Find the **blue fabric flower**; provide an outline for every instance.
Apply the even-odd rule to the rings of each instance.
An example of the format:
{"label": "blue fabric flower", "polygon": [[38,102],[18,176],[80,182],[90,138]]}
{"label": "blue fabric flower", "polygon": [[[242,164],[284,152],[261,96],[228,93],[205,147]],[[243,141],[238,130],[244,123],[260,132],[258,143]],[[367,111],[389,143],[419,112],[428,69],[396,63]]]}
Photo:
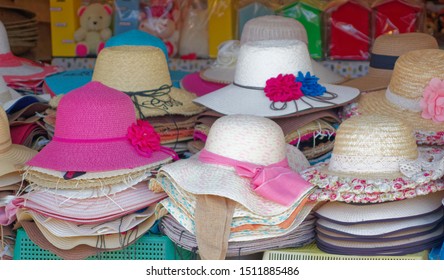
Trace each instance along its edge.
{"label": "blue fabric flower", "polygon": [[312,75],[308,72],[304,75],[300,70],[297,75],[296,80],[297,82],[301,82],[303,84],[302,85],[301,89],[305,96],[318,96],[323,95],[326,90],[326,88],[318,83],[319,78],[314,75]]}

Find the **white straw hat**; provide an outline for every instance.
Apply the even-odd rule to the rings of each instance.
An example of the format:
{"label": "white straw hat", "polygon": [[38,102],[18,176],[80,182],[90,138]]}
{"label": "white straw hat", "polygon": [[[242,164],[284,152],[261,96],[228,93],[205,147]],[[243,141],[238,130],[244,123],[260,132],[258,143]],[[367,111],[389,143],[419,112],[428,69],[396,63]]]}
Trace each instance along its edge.
{"label": "white straw hat", "polygon": [[[299,40],[303,42],[307,45],[308,41],[307,33],[304,26],[300,22],[293,18],[275,15],[267,15],[254,18],[248,21],[243,28],[240,41],[232,40],[224,42],[219,46],[217,58],[215,62],[212,66],[201,71],[201,78],[208,81],[224,83],[228,84],[234,81],[235,70],[240,46],[248,42],[270,40]],[[314,71],[320,79],[320,83],[330,83],[334,84],[344,81],[345,78],[334,72],[328,69],[314,59],[310,59]]]}
{"label": "white straw hat", "polygon": [[[317,84],[317,79],[310,76],[318,74],[313,71],[307,46],[302,41],[294,40],[270,40],[262,41],[248,42],[241,46],[233,83],[227,86],[196,99],[193,101],[225,115],[236,114],[248,114],[269,117],[283,116],[293,114],[303,114],[310,113],[316,110],[342,106],[354,100],[359,94],[359,90],[353,88],[328,84]],[[296,82],[296,77],[300,80],[300,82]]]}

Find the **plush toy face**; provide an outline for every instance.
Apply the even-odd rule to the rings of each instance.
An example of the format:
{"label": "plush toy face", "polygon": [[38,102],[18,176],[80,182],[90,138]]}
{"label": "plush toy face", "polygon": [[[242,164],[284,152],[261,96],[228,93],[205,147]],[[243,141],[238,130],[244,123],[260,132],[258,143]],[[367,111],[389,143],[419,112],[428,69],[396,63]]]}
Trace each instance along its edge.
{"label": "plush toy face", "polygon": [[111,13],[112,15],[112,9],[109,5],[105,5],[98,3],[94,3],[87,6],[81,7],[78,12],[80,19],[80,25],[90,31],[99,31],[109,27],[111,23],[112,18]]}

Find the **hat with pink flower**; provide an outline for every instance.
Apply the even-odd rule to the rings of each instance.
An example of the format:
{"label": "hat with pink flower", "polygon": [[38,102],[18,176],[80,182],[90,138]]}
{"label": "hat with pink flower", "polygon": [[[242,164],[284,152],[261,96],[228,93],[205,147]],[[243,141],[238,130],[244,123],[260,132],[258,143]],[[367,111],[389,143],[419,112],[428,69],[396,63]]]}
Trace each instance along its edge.
{"label": "hat with pink flower", "polygon": [[444,59],[444,50],[436,49],[427,49],[423,50],[416,50],[408,52],[400,56],[395,65],[393,74],[387,89],[382,90],[362,95],[359,99],[357,113],[365,115],[368,114],[380,114],[400,118],[410,123],[414,130],[416,140],[418,144],[434,145],[444,145],[444,65],[442,62]]}
{"label": "hat with pink flower", "polygon": [[299,173],[307,181],[319,188],[309,198],[315,201],[339,201],[353,203],[378,203],[406,199],[424,195],[444,190],[444,182],[442,178],[444,171],[444,150],[439,148],[427,146],[417,147],[412,127],[406,121],[382,115],[362,115],[350,118],[342,122],[336,134],[335,142],[330,161],[318,164]]}
{"label": "hat with pink flower", "polygon": [[122,92],[94,81],[71,91],[62,98],[57,109],[57,120],[53,139],[33,158],[26,164],[32,167],[65,172],[102,172],[122,170],[130,171],[141,167],[154,169],[165,163],[170,162],[176,155],[173,151],[160,145],[160,138],[148,121],[136,120],[136,113],[131,98]]}

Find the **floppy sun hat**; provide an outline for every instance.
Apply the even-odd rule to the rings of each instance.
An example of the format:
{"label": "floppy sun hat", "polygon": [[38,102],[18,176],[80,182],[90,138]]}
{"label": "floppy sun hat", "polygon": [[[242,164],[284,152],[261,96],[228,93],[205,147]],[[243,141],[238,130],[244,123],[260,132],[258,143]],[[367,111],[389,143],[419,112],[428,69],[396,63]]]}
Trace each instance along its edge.
{"label": "floppy sun hat", "polygon": [[[225,41],[219,46],[217,58],[213,65],[201,71],[200,75],[203,80],[228,84],[232,83],[234,80],[236,65],[239,53],[240,46],[248,42],[268,40],[299,40],[308,45],[308,40],[307,33],[304,26],[298,21],[292,18],[275,15],[267,15],[265,16],[257,17],[250,20],[244,25],[242,32],[240,41],[234,40]],[[315,60],[311,59],[313,69],[319,78],[321,83],[338,83],[344,81],[345,78],[331,71]]]}
{"label": "floppy sun hat", "polygon": [[235,78],[233,83],[221,89],[195,99],[194,101],[222,114],[228,115],[235,114],[248,114],[269,117],[283,116],[293,114],[303,114],[310,113],[316,110],[331,108],[341,106],[355,99],[359,94],[359,90],[354,88],[327,84],[319,84],[311,65],[309,54],[306,44],[301,41],[293,40],[262,41],[248,42],[241,46],[239,57],[236,68]]}
{"label": "floppy sun hat", "polygon": [[396,61],[402,55],[410,51],[424,49],[438,49],[438,44],[436,39],[432,36],[425,33],[416,32],[412,33],[390,34],[382,35],[376,38],[372,48],[368,73],[367,75],[341,83],[341,85],[353,87],[360,89],[362,91],[374,91],[384,89],[388,87]]}
{"label": "floppy sun hat", "polygon": [[174,114],[189,116],[202,112],[204,108],[192,102],[196,95],[187,91],[173,87],[165,56],[159,48],[148,46],[117,46],[103,49],[98,56],[94,68],[92,80],[100,82],[110,87],[121,91],[130,96],[137,110],[138,118],[144,119],[148,117],[160,116]]}
{"label": "floppy sun hat", "polygon": [[344,121],[339,128],[336,135],[335,142],[329,163],[321,163],[301,172],[302,177],[314,185],[319,187],[310,198],[320,201],[324,200],[366,203],[372,203],[405,199],[438,191],[443,189],[443,182],[437,179],[442,177],[444,169],[443,162],[443,150],[432,148],[418,148],[415,141],[411,126],[399,119],[376,115],[364,115],[350,118]]}
{"label": "floppy sun hat", "polygon": [[174,152],[160,145],[160,138],[148,122],[139,120],[136,123],[136,115],[133,103],[129,97],[121,92],[97,82],[91,82],[70,92],[61,99],[57,109],[57,123],[54,136],[50,143],[43,148],[27,165],[37,167],[67,172],[98,172],[138,168],[136,167],[152,165],[153,168],[170,161],[175,156]]}
{"label": "floppy sun hat", "polygon": [[416,135],[417,144],[438,145],[444,145],[444,104],[442,101],[444,97],[444,66],[442,62],[444,59],[444,51],[437,49],[428,49],[426,50],[415,50],[402,55],[396,62],[392,78],[387,89],[363,95],[358,101],[357,109],[359,114],[381,114],[408,120],[412,125]]}
{"label": "floppy sun hat", "polygon": [[299,174],[289,167],[289,162],[294,162],[295,157],[300,162],[307,161],[299,150],[286,144],[282,130],[278,125],[269,119],[248,115],[234,115],[221,117],[213,125],[204,148],[197,156],[161,167],[158,176],[165,176],[177,186],[192,194],[211,195],[228,198],[241,204],[254,213],[266,216],[276,215],[285,211],[296,201],[308,195],[312,190],[312,186],[300,178]]}

